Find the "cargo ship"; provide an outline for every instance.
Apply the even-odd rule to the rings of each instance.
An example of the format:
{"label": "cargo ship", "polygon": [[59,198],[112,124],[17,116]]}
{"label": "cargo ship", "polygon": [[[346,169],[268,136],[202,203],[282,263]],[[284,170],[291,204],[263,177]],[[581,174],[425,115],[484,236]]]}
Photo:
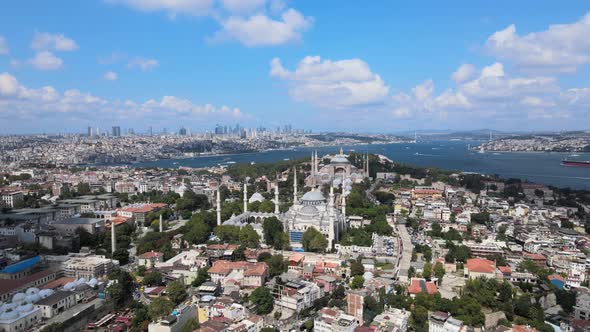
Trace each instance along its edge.
{"label": "cargo ship", "polygon": [[582,167],[590,167],[590,161],[580,161],[566,160],[562,160],[561,165],[565,166]]}

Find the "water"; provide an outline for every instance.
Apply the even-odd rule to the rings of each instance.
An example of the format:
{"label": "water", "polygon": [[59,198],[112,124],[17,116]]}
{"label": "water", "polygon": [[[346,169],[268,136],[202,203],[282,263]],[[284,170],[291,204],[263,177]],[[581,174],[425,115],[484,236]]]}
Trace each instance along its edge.
{"label": "water", "polygon": [[[544,153],[528,152],[494,153],[490,152],[480,153],[467,150],[468,144],[477,146],[478,142],[457,141],[434,141],[403,144],[384,144],[352,146],[343,146],[345,153],[354,150],[360,153],[366,153],[381,154],[397,162],[426,167],[436,167],[448,170],[455,170],[488,174],[497,174],[505,178],[519,178],[560,187],[567,187],[590,190],[590,168],[561,166],[560,161],[565,158],[576,160],[590,160],[590,153],[576,153],[580,156],[570,157],[573,153]],[[164,160],[134,164],[138,167],[153,167],[176,168],[180,166],[197,167],[204,167],[226,165],[230,162],[241,163],[254,163],[274,162],[311,156],[311,151],[317,150],[319,154],[332,154],[338,152],[341,146],[313,148],[302,147],[291,150],[280,150],[252,153],[216,156],[208,156],[186,159],[178,159]]]}

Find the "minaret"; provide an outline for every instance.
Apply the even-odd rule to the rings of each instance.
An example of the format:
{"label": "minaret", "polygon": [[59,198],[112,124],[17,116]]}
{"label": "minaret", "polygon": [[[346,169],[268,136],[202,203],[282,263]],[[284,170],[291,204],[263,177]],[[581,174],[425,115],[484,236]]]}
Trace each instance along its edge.
{"label": "minaret", "polygon": [[341,204],[341,211],[344,217],[345,222],[346,220],[346,201],[344,191],[343,189]]}
{"label": "minaret", "polygon": [[248,212],[248,208],[247,191],[247,184],[248,183],[244,182],[244,186],[243,193],[244,191],[243,202],[243,213]]}
{"label": "minaret", "polygon": [[274,212],[275,214],[279,214],[280,213],[279,206],[279,188],[278,179],[277,182],[275,186],[275,207]]}
{"label": "minaret", "polygon": [[220,226],[221,224],[221,204],[220,191],[218,187],[217,191],[216,204],[217,221],[217,225]]}
{"label": "minaret", "polygon": [[314,152],[312,152],[311,157],[311,174],[313,178],[315,175],[315,157]]}
{"label": "minaret", "polygon": [[163,232],[163,219],[162,214],[160,214],[159,223],[159,231],[162,232]]}
{"label": "minaret", "polygon": [[111,223],[111,246],[112,252],[113,254],[116,250],[116,238],[115,223],[113,220]]}
{"label": "minaret", "polygon": [[328,208],[329,210],[329,215],[333,215],[334,213],[334,190],[333,183],[330,184],[329,202]]}
{"label": "minaret", "polygon": [[369,172],[369,155],[367,152],[366,159],[366,176],[369,177],[370,177]]}
{"label": "minaret", "polygon": [[293,191],[293,204],[296,204],[297,202],[297,170],[295,166],[294,168],[294,174]]}
{"label": "minaret", "polygon": [[319,160],[318,158],[317,149],[315,152],[315,159],[314,164],[315,170],[315,174],[317,174],[319,170],[318,169]]}

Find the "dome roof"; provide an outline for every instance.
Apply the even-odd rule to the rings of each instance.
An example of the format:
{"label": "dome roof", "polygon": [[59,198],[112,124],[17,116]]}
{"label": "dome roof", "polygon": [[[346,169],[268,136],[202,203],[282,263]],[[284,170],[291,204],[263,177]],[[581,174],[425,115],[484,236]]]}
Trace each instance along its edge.
{"label": "dome roof", "polygon": [[302,196],[301,200],[304,201],[325,201],[325,197],[323,195],[320,191],[309,191]]}
{"label": "dome roof", "polygon": [[343,155],[336,155],[331,159],[331,163],[336,164],[346,164],[350,163],[348,159]]}
{"label": "dome roof", "polygon": [[251,203],[256,201],[261,202],[265,200],[265,199],[260,193],[256,192],[250,197],[249,202]]}

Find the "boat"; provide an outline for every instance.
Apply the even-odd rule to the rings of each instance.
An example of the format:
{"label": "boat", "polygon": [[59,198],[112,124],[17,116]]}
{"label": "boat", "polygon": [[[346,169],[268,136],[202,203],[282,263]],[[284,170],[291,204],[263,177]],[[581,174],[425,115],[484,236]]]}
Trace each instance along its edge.
{"label": "boat", "polygon": [[590,167],[590,161],[578,161],[566,160],[562,160],[561,163],[561,165],[565,166],[580,167]]}
{"label": "boat", "polygon": [[289,161],[291,159],[287,158],[282,159],[285,161]]}
{"label": "boat", "polygon": [[237,162],[233,161],[227,161],[227,164],[234,164]]}
{"label": "boat", "polygon": [[578,157],[581,155],[577,154],[571,154],[570,157]]}
{"label": "boat", "polygon": [[485,153],[484,147],[482,146],[481,145],[479,151],[477,152],[481,154]]}

